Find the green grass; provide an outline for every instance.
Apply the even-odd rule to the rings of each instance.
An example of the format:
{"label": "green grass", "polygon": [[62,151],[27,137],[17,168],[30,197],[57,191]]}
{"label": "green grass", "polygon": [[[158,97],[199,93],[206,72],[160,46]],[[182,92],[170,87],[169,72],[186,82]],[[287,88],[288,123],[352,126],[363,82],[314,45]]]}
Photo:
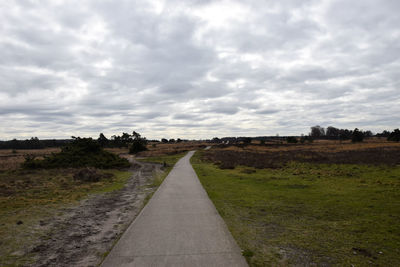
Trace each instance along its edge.
{"label": "green grass", "polygon": [[[166,166],[163,173],[156,176],[152,185],[149,186],[154,187],[158,187],[163,181],[172,169],[178,160],[184,156],[187,152],[183,153],[182,153],[171,155],[160,156],[154,157],[150,157],[139,159],[139,161],[157,163],[162,164],[166,163]],[[151,196],[148,197],[151,198]]]}
{"label": "green grass", "polygon": [[150,162],[163,164],[165,162],[167,165],[167,171],[170,171],[178,160],[188,153],[187,152],[183,152],[185,153],[181,153],[172,155],[159,156],[155,157],[151,157],[143,158],[139,159],[139,161]]}
{"label": "green grass", "polygon": [[[70,169],[53,169],[49,170],[20,170],[0,172],[0,266],[19,266],[23,264],[29,262],[29,257],[21,257],[23,250],[29,246],[41,233],[40,229],[33,227],[39,223],[39,221],[49,217],[59,215],[57,209],[65,205],[74,204],[92,194],[108,192],[121,189],[132,174],[131,172],[115,170],[99,171],[106,173],[111,173],[115,176],[111,178],[106,178],[94,183],[83,183],[79,181],[74,181],[73,174],[76,170]],[[16,224],[19,220],[23,224]]]}
{"label": "green grass", "polygon": [[228,226],[251,266],[266,266],[309,265],[313,263],[318,265],[355,266],[400,266],[400,167],[379,166],[291,163],[280,169],[256,169],[240,166],[232,170],[221,170],[215,165],[201,161],[199,151],[192,159],[192,164],[208,194]]}
{"label": "green grass", "polygon": [[[149,185],[149,187],[156,188],[158,188],[162,183],[174,166],[178,160],[188,153],[186,151],[185,153],[181,153],[172,155],[159,156],[155,157],[150,157],[139,159],[139,161],[157,163],[162,164],[166,163],[166,166],[163,173],[158,173],[154,179],[152,184]],[[154,192],[152,193],[147,195],[144,201],[144,202],[143,206],[145,206],[151,198],[153,196]]]}

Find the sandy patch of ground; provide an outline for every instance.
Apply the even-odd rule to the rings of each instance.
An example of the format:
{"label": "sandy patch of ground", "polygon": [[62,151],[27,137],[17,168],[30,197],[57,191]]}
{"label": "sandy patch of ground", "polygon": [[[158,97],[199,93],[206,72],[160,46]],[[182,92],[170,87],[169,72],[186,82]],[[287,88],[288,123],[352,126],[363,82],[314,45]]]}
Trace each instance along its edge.
{"label": "sandy patch of ground", "polygon": [[132,163],[132,170],[133,174],[123,189],[108,193],[93,196],[83,201],[77,206],[65,208],[60,211],[62,215],[51,218],[41,221],[37,227],[42,229],[43,234],[39,241],[34,245],[31,251],[35,256],[35,262],[27,266],[97,266],[125,230],[138,214],[143,206],[144,199],[149,194],[156,189],[146,186],[152,183],[156,172],[161,172],[161,165],[150,163],[142,163],[129,159]]}

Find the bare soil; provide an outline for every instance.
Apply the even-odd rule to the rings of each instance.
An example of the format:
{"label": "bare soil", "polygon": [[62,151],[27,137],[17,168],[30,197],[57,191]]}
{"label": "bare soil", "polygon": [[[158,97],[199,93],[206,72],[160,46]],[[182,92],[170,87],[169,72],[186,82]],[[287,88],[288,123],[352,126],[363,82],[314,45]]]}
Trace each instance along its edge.
{"label": "bare soil", "polygon": [[124,231],[139,213],[144,204],[144,198],[156,189],[148,186],[152,183],[156,172],[161,172],[161,164],[145,163],[134,161],[131,157],[132,168],[133,174],[123,189],[108,193],[97,195],[83,201],[78,206],[68,207],[60,211],[61,215],[41,221],[37,227],[42,229],[43,234],[38,242],[32,247],[30,251],[34,256],[34,262],[26,266],[98,266]]}

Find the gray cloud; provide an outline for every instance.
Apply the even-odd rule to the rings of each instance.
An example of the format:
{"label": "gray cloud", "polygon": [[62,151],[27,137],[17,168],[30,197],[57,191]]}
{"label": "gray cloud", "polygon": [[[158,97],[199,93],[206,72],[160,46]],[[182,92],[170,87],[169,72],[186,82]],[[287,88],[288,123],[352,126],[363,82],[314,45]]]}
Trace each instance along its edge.
{"label": "gray cloud", "polygon": [[60,138],[72,135],[97,136],[100,131],[108,135],[135,130],[150,138],[209,138],[214,136],[294,134],[305,133],[315,124],[362,128],[377,131],[399,127],[400,113],[399,81],[400,65],[399,2],[394,0],[380,1],[375,0],[351,1],[340,0],[318,1],[314,0],[252,1],[126,1],[33,1],[25,0],[0,3],[0,125],[0,139],[21,138],[36,136],[43,138]]}

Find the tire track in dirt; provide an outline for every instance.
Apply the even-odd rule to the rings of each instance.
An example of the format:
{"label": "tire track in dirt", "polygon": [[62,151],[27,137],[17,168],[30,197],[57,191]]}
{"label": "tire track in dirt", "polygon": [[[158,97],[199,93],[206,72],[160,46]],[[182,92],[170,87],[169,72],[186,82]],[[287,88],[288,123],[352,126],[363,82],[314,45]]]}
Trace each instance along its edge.
{"label": "tire track in dirt", "polygon": [[96,195],[80,202],[78,206],[65,208],[61,210],[63,215],[41,221],[39,227],[45,233],[30,251],[35,255],[35,262],[26,266],[97,266],[100,262],[105,254],[110,250],[115,242],[139,213],[143,205],[143,201],[148,194],[156,189],[145,186],[152,183],[156,172],[161,172],[161,164],[147,163],[135,161],[133,158],[129,158],[132,166],[131,170],[133,174],[122,190]]}

